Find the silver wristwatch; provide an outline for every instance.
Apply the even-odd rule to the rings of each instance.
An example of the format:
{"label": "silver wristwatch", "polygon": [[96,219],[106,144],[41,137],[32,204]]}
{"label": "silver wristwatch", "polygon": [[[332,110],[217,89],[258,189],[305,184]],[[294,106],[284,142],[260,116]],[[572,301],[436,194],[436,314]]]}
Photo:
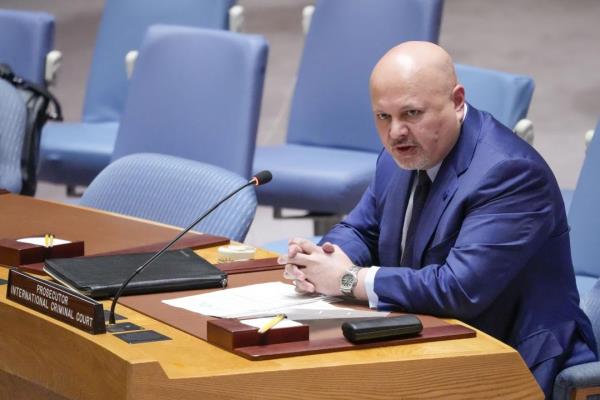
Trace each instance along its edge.
{"label": "silver wristwatch", "polygon": [[340,281],[340,290],[343,295],[347,296],[354,297],[354,290],[357,284],[358,280],[358,271],[362,268],[357,266],[352,266],[341,276]]}

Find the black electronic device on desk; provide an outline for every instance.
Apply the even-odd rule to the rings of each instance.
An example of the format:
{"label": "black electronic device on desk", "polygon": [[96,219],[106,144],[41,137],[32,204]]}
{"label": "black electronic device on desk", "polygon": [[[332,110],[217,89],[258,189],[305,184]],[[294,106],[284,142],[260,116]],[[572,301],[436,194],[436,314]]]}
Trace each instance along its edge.
{"label": "black electronic device on desk", "polygon": [[400,338],[413,336],[419,334],[424,329],[420,319],[413,315],[400,315],[402,316],[392,317],[377,318],[344,322],[342,325],[342,331],[345,338],[354,343],[358,343],[370,341],[395,339]]}

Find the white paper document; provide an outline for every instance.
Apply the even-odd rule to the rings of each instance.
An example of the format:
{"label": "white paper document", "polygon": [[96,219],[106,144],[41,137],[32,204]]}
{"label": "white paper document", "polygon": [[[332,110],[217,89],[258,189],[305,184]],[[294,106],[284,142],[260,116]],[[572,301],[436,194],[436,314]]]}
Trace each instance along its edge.
{"label": "white paper document", "polygon": [[308,295],[297,293],[294,286],[280,282],[271,282],[228,289],[197,295],[162,301],[166,304],[201,314],[223,318],[255,318],[272,316],[279,313],[284,313],[290,320],[304,320],[321,319],[381,317],[386,316],[388,312],[362,311],[333,306],[331,302],[340,300],[338,298],[319,295]]}
{"label": "white paper document", "polygon": [[[48,247],[48,243],[45,241],[48,240],[43,237],[28,237],[24,238],[20,238],[15,241],[19,242],[36,245],[41,246]],[[52,245],[55,246],[70,243],[70,241],[56,238],[53,238]]]}
{"label": "white paper document", "polygon": [[385,317],[390,313],[388,312],[381,312],[369,310],[358,310],[340,307],[323,301],[312,303],[289,308],[281,311],[286,315],[287,318],[298,321],[309,320],[336,319],[368,318]]}
{"label": "white paper document", "polygon": [[[265,318],[259,318],[243,320],[240,320],[240,322],[246,325],[258,328],[260,329],[273,318],[267,317]],[[292,320],[288,319],[284,319],[272,328],[273,329],[286,328],[290,327],[301,326],[302,324]]]}

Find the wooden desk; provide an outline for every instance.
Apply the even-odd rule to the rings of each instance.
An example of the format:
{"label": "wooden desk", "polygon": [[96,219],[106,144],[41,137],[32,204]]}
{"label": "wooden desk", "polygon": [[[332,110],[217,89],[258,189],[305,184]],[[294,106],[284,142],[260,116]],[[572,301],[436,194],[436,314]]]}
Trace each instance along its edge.
{"label": "wooden desk", "polygon": [[[392,398],[415,399],[478,399],[495,397],[505,399],[542,399],[542,393],[517,352],[480,331],[475,338],[284,358],[262,361],[246,360],[122,306],[117,310],[131,321],[169,336],[171,341],[129,345],[111,335],[90,335],[7,300],[5,285],[0,287],[0,399],[108,399],[112,400],[165,399],[342,399],[357,398],[382,399]],[[84,209],[10,195],[0,195],[0,237],[15,237],[44,232],[85,240],[89,254],[171,239],[175,229],[166,226]],[[0,267],[0,278],[7,279],[7,270]]]}

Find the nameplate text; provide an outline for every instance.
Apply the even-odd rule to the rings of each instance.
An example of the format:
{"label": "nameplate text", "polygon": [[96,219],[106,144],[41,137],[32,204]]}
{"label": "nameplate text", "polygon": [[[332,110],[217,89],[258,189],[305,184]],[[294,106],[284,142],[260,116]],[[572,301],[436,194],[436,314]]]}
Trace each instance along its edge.
{"label": "nameplate text", "polygon": [[103,308],[102,304],[88,297],[70,290],[53,282],[44,280],[11,268],[9,272],[7,292],[7,298],[22,305],[40,312],[50,317],[61,321],[77,328],[93,334],[105,333],[106,329]]}

